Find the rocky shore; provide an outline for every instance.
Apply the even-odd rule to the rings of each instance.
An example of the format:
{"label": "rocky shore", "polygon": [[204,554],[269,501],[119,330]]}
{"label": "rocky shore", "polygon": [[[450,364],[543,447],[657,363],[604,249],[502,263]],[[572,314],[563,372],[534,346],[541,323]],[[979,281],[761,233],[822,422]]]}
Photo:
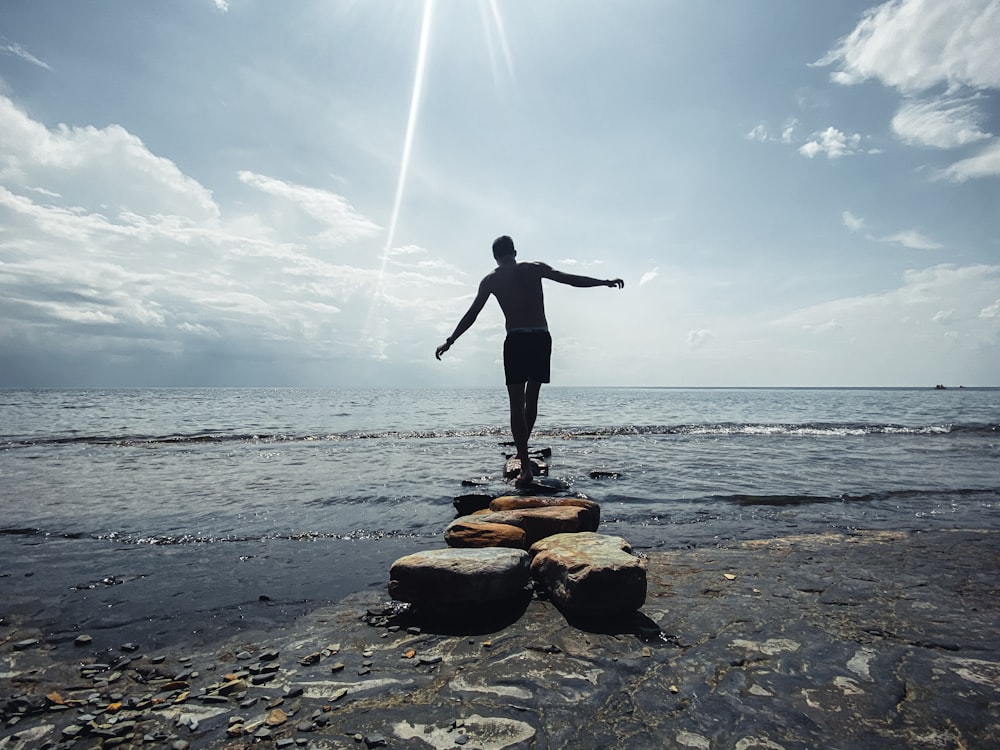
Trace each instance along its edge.
{"label": "rocky shore", "polygon": [[621,621],[569,622],[549,601],[527,592],[516,608],[426,614],[391,601],[385,591],[369,591],[312,611],[275,632],[242,632],[229,641],[147,652],[140,642],[98,652],[83,632],[76,641],[50,639],[22,614],[0,626],[0,748],[411,748],[504,750],[518,748],[729,748],[771,750],[802,748],[975,748],[996,746],[1000,731],[1000,533],[967,530],[916,534],[864,532],[803,535],[648,555],[646,605]]}

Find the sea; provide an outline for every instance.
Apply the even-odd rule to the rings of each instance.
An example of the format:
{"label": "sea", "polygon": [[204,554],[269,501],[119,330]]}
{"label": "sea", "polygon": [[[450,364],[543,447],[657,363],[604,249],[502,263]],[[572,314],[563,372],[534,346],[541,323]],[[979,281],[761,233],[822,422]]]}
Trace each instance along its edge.
{"label": "sea", "polygon": [[[243,629],[273,627],[360,590],[385,591],[392,560],[411,552],[443,546],[443,530],[455,516],[454,499],[464,494],[510,494],[501,472],[511,448],[505,388],[447,389],[156,388],[0,390],[0,618],[30,625],[57,642],[84,630],[105,633],[108,640],[137,637],[160,647],[177,640],[208,640]],[[746,540],[862,530],[920,531],[1000,527],[1000,388],[754,389],[545,387],[531,447],[551,449],[549,475],[602,506],[601,532],[622,536],[640,553],[726,545]]]}

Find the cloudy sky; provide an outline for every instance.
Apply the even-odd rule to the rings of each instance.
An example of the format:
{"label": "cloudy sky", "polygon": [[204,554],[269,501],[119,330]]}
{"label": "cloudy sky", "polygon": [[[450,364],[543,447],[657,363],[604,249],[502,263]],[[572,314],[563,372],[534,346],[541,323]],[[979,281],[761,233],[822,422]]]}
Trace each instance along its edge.
{"label": "cloudy sky", "polygon": [[424,0],[180,0],[165,2],[6,2],[0,20],[0,386],[94,385],[500,385],[501,314],[493,302],[440,363],[432,354],[468,306],[480,278],[494,267],[489,244],[499,234],[513,235],[521,260],[540,259],[569,272],[626,279],[624,291],[546,286],[555,383],[570,385],[783,386],[1000,385],[1000,0],[738,1]]}

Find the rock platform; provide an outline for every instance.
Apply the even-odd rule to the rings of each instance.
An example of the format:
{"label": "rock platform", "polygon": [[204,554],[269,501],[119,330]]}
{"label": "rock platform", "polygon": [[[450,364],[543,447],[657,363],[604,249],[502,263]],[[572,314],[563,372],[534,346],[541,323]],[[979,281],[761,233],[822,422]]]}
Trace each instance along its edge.
{"label": "rock platform", "polygon": [[727,748],[746,750],[991,748],[1000,734],[1000,533],[981,529],[916,533],[863,531],[792,536],[703,548],[648,552],[648,595],[642,612],[612,628],[582,628],[569,623],[549,601],[534,598],[514,621],[495,620],[458,634],[420,619],[415,611],[387,603],[384,591],[367,591],[277,627],[206,646],[147,652],[141,643],[110,651],[53,640],[28,622],[10,619],[0,630],[0,749],[114,747],[223,749],[304,747],[309,749],[472,750],[681,750]]}

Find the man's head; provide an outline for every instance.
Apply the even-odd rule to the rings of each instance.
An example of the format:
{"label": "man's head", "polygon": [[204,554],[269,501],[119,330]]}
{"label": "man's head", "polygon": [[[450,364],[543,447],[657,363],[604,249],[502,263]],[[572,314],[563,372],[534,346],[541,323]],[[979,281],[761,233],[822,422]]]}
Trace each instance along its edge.
{"label": "man's head", "polygon": [[506,256],[516,256],[516,251],[512,239],[505,235],[497,238],[493,243],[492,248],[494,258],[499,261]]}

